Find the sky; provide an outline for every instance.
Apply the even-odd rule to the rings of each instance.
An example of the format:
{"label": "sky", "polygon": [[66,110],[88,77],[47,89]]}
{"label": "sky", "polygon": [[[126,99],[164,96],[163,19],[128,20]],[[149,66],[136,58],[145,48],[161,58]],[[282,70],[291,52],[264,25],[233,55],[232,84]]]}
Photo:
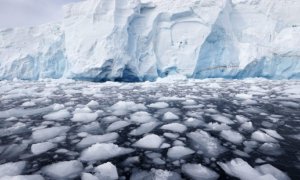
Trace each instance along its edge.
{"label": "sky", "polygon": [[62,5],[72,2],[81,1],[79,0],[0,0],[0,28],[15,27],[29,26],[41,24],[53,21],[57,21],[63,18]]}

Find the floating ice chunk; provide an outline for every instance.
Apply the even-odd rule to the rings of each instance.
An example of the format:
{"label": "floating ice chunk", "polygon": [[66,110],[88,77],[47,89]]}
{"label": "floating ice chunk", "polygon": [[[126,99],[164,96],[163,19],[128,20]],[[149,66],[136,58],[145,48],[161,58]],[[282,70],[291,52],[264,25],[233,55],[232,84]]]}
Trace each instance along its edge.
{"label": "floating ice chunk", "polygon": [[107,123],[112,123],[116,121],[121,120],[121,119],[116,116],[109,116],[102,118],[102,122],[103,121]]}
{"label": "floating ice chunk", "polygon": [[32,101],[27,101],[29,102],[25,102],[20,106],[25,107],[31,107],[36,106],[36,103]]}
{"label": "floating ice chunk", "polygon": [[104,143],[111,142],[115,140],[119,137],[118,133],[107,133],[109,134],[99,135],[92,135],[85,138],[80,141],[77,145],[77,147],[81,148],[85,148],[97,143]]}
{"label": "floating ice chunk", "polygon": [[250,155],[247,153],[243,151],[237,149],[233,151],[233,153],[239,156],[244,157],[250,158]]}
{"label": "floating ice chunk", "polygon": [[8,110],[2,111],[0,111],[0,118],[18,117],[29,116],[41,114],[47,113],[53,111],[53,110],[56,111],[57,107],[56,109],[54,105],[51,105],[51,106],[39,108],[30,108],[26,109],[20,108],[13,108]]}
{"label": "floating ice chunk", "polygon": [[269,164],[265,164],[257,167],[254,168],[257,169],[260,173],[265,174],[270,174],[276,178],[278,180],[290,180],[290,179],[287,174],[283,172],[275,167]]}
{"label": "floating ice chunk", "polygon": [[169,124],[164,125],[159,129],[167,130],[175,132],[182,133],[186,131],[187,129],[187,127],[186,126],[179,123],[171,123]]}
{"label": "floating ice chunk", "polygon": [[219,166],[228,174],[232,176],[236,177],[242,180],[264,179],[271,178],[267,180],[277,180],[271,175],[265,176],[261,175],[261,173],[253,168],[246,162],[243,160],[239,158],[237,158],[230,161],[231,162],[224,163],[218,162]]}
{"label": "floating ice chunk", "polygon": [[202,121],[198,119],[192,118],[188,118],[185,122],[184,120],[184,124],[189,127],[197,127],[201,125],[202,125],[206,124]]}
{"label": "floating ice chunk", "polygon": [[189,99],[191,100],[187,100],[181,103],[184,105],[195,105],[197,103],[195,102],[197,101],[193,100]]}
{"label": "floating ice chunk", "polygon": [[206,157],[216,157],[220,154],[226,151],[226,149],[220,145],[220,144],[219,140],[213,137],[206,132],[201,130],[196,130],[198,131],[192,132],[187,134],[187,137],[191,139],[193,143],[194,148],[203,152]]}
{"label": "floating ice chunk", "polygon": [[158,126],[160,124],[157,122],[148,122],[150,123],[146,123],[141,125],[137,128],[131,131],[129,134],[133,136],[137,136],[145,134],[150,132]]}
{"label": "floating ice chunk", "polygon": [[134,114],[130,115],[130,121],[131,121],[138,124],[143,123],[147,123],[155,120],[154,119],[148,112],[142,111],[138,111],[140,112],[135,112]]}
{"label": "floating ice chunk", "polygon": [[80,126],[81,127],[77,130],[80,132],[87,132],[92,134],[96,134],[100,132],[101,130],[100,123],[97,121],[93,122],[91,122],[91,123]]}
{"label": "floating ice chunk", "polygon": [[111,107],[110,109],[112,110],[114,115],[120,116],[128,114],[130,112],[138,111],[141,110],[145,110],[147,109],[144,104],[137,104],[133,102],[129,101],[130,102],[120,101],[118,102],[112,106]]}
{"label": "floating ice chunk", "polygon": [[222,137],[228,141],[229,141],[235,144],[241,144],[244,139],[244,137],[238,132],[231,130],[224,130],[220,132],[221,137]]}
{"label": "floating ice chunk", "polygon": [[249,119],[244,116],[240,115],[236,115],[236,118],[239,123],[244,123],[250,121]]}
{"label": "floating ice chunk", "polygon": [[236,97],[240,99],[246,99],[247,100],[248,99],[252,99],[253,96],[250,94],[246,94],[240,93],[242,94],[237,94]]}
{"label": "floating ice chunk", "polygon": [[171,148],[170,148],[167,153],[167,156],[171,159],[181,159],[186,156],[193,154],[196,151],[194,151],[189,148],[181,146],[175,146]]}
{"label": "floating ice chunk", "polygon": [[242,130],[251,131],[255,130],[254,129],[252,122],[247,122],[243,123],[240,127]]}
{"label": "floating ice chunk", "polygon": [[135,147],[136,147],[148,149],[156,149],[160,148],[161,145],[164,141],[164,139],[157,135],[153,134],[148,134],[150,135],[147,135],[139,140],[132,145]]}
{"label": "floating ice chunk", "polygon": [[163,120],[167,121],[171,120],[175,120],[179,119],[179,117],[173,113],[171,112],[166,112],[163,117]]}
{"label": "floating ice chunk", "polygon": [[82,163],[76,160],[71,160],[73,161],[65,161],[59,162],[46,166],[42,168],[42,173],[51,178],[56,179],[74,179],[80,175],[83,169],[83,167]]}
{"label": "floating ice chunk", "polygon": [[98,118],[98,114],[96,113],[75,113],[72,119],[71,120],[75,122],[90,122],[94,121]]}
{"label": "floating ice chunk", "polygon": [[0,178],[6,176],[13,176],[20,175],[23,171],[26,165],[26,162],[24,161],[21,161],[17,162],[11,162],[3,164],[0,165]]}
{"label": "floating ice chunk", "polygon": [[57,145],[53,143],[49,142],[45,142],[41,143],[33,144],[31,147],[31,152],[36,155],[38,155],[46,152],[56,147],[57,147]]}
{"label": "floating ice chunk", "polygon": [[26,124],[19,122],[15,124],[12,127],[0,129],[0,137],[3,137],[13,135],[21,134],[26,132],[30,132],[30,131],[26,125]]}
{"label": "floating ice chunk", "polygon": [[291,108],[295,108],[295,109],[300,107],[300,104],[296,103],[297,102],[287,101],[283,101],[279,103],[282,104],[284,106]]}
{"label": "floating ice chunk", "polygon": [[44,178],[40,175],[20,175],[16,176],[5,176],[1,178],[0,179],[1,180],[44,180]]}
{"label": "floating ice chunk", "polygon": [[164,102],[158,102],[150,104],[149,103],[148,107],[157,109],[161,109],[169,107],[169,104]]}
{"label": "floating ice chunk", "polygon": [[43,116],[44,119],[48,120],[59,121],[69,118],[71,115],[68,110],[64,109],[56,112],[53,112]]}
{"label": "floating ice chunk", "polygon": [[81,178],[81,180],[99,180],[98,177],[95,176],[89,173],[82,173]]}
{"label": "floating ice chunk", "polygon": [[107,160],[111,158],[112,158],[123,155],[128,154],[134,151],[134,150],[130,148],[126,148],[120,147],[117,145],[110,143],[105,144],[103,143],[97,143],[86,149],[81,153],[80,160],[85,161],[90,161]]}
{"label": "floating ice chunk", "polygon": [[253,132],[251,136],[252,139],[260,142],[276,142],[278,141],[269,135],[263,132],[258,130],[258,131]]}
{"label": "floating ice chunk", "polygon": [[35,142],[41,142],[54,138],[63,134],[67,132],[70,128],[71,127],[65,126],[62,126],[58,127],[54,127],[42,129],[37,130],[32,133],[32,137]]}
{"label": "floating ice chunk", "polygon": [[99,107],[99,103],[97,101],[91,100],[93,101],[91,101],[86,105],[90,108],[95,108]]}
{"label": "floating ice chunk", "polygon": [[209,123],[205,126],[210,130],[217,131],[228,130],[232,128],[226,124],[222,123],[212,122]]}
{"label": "floating ice chunk", "polygon": [[224,116],[220,115],[211,115],[211,117],[212,119],[221,123],[228,124],[234,124],[234,122],[228,118]]}
{"label": "floating ice chunk", "polygon": [[163,135],[168,138],[173,139],[177,139],[179,136],[179,134],[169,133],[164,133]]}
{"label": "floating ice chunk", "polygon": [[200,164],[184,164],[181,169],[182,169],[182,172],[192,179],[195,180],[215,180],[219,178],[219,175],[214,171]]}
{"label": "floating ice chunk", "polygon": [[112,163],[108,162],[100,165],[95,168],[96,176],[100,179],[117,180],[118,178],[118,174],[117,169]]}
{"label": "floating ice chunk", "polygon": [[53,111],[58,111],[63,109],[64,108],[66,107],[62,104],[54,104],[52,105]]}
{"label": "floating ice chunk", "polygon": [[126,121],[117,121],[108,126],[106,131],[109,132],[115,131],[126,127],[130,125],[130,123]]}
{"label": "floating ice chunk", "polygon": [[283,154],[283,150],[281,148],[279,144],[275,143],[266,143],[262,144],[259,148],[259,151],[265,154],[269,155],[278,156],[282,154]]}
{"label": "floating ice chunk", "polygon": [[182,179],[178,173],[165,170],[157,169],[151,169],[152,175],[152,179],[155,180],[180,180]]}
{"label": "floating ice chunk", "polygon": [[274,130],[268,129],[261,129],[264,131],[269,135],[275,138],[282,140],[285,139],[279,134],[278,133],[278,132]]}
{"label": "floating ice chunk", "polygon": [[93,111],[88,107],[84,107],[80,108],[76,108],[73,113],[75,114],[78,113],[92,113]]}

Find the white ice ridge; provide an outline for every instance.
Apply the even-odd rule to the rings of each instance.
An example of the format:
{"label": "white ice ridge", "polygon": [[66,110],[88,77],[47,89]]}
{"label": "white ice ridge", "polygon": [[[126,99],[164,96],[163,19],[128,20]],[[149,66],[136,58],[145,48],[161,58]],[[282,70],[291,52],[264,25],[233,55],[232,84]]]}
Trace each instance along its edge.
{"label": "white ice ridge", "polygon": [[35,80],[45,78],[70,78],[82,80],[101,81],[108,80],[137,81],[150,80],[176,73],[189,77],[199,78],[216,77],[236,78],[255,77],[263,77],[277,79],[285,79],[300,78],[300,19],[300,0],[266,0],[262,1],[254,0],[132,0],[86,0],[81,2],[66,5],[64,9],[65,13],[64,19],[60,22],[30,27],[7,29],[0,30],[0,79],[20,79]]}

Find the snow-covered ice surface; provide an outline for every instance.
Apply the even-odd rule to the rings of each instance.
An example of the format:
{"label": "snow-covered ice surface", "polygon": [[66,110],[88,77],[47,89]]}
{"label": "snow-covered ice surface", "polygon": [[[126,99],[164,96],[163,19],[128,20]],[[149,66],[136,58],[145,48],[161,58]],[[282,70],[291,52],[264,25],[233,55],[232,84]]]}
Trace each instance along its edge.
{"label": "snow-covered ice surface", "polygon": [[300,179],[300,132],[300,81],[273,81],[261,79],[231,80],[216,79],[204,80],[189,80],[184,78],[180,80],[169,80],[161,79],[156,82],[134,83],[122,83],[110,82],[102,83],[80,82],[69,80],[46,80],[34,82],[18,81],[0,81],[0,179],[93,179],[98,180],[104,177],[114,179],[195,179],[232,179],[236,178],[249,179],[276,179],[281,180]]}

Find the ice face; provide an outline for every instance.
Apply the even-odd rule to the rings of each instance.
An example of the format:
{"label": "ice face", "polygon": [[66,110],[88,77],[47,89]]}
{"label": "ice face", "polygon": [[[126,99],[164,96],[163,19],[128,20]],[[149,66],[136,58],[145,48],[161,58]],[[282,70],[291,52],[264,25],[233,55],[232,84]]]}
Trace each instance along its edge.
{"label": "ice face", "polygon": [[[170,75],[177,74],[187,77],[200,78],[214,77],[235,78],[260,77],[279,79],[291,79],[300,77],[299,48],[300,41],[298,37],[300,33],[298,13],[300,5],[299,1],[269,0],[262,2],[255,0],[242,1],[230,0],[211,0],[204,2],[193,0],[183,2],[179,0],[151,1],[140,1],[134,0],[123,2],[116,0],[109,1],[103,0],[90,0],[66,5],[64,9],[65,16],[62,22],[52,23],[31,27],[4,29],[0,30],[0,79],[12,79],[16,78],[30,80],[49,78],[71,78],[79,80],[100,81],[114,80],[119,81],[139,81],[152,80]],[[254,22],[253,18],[259,20]]]}

